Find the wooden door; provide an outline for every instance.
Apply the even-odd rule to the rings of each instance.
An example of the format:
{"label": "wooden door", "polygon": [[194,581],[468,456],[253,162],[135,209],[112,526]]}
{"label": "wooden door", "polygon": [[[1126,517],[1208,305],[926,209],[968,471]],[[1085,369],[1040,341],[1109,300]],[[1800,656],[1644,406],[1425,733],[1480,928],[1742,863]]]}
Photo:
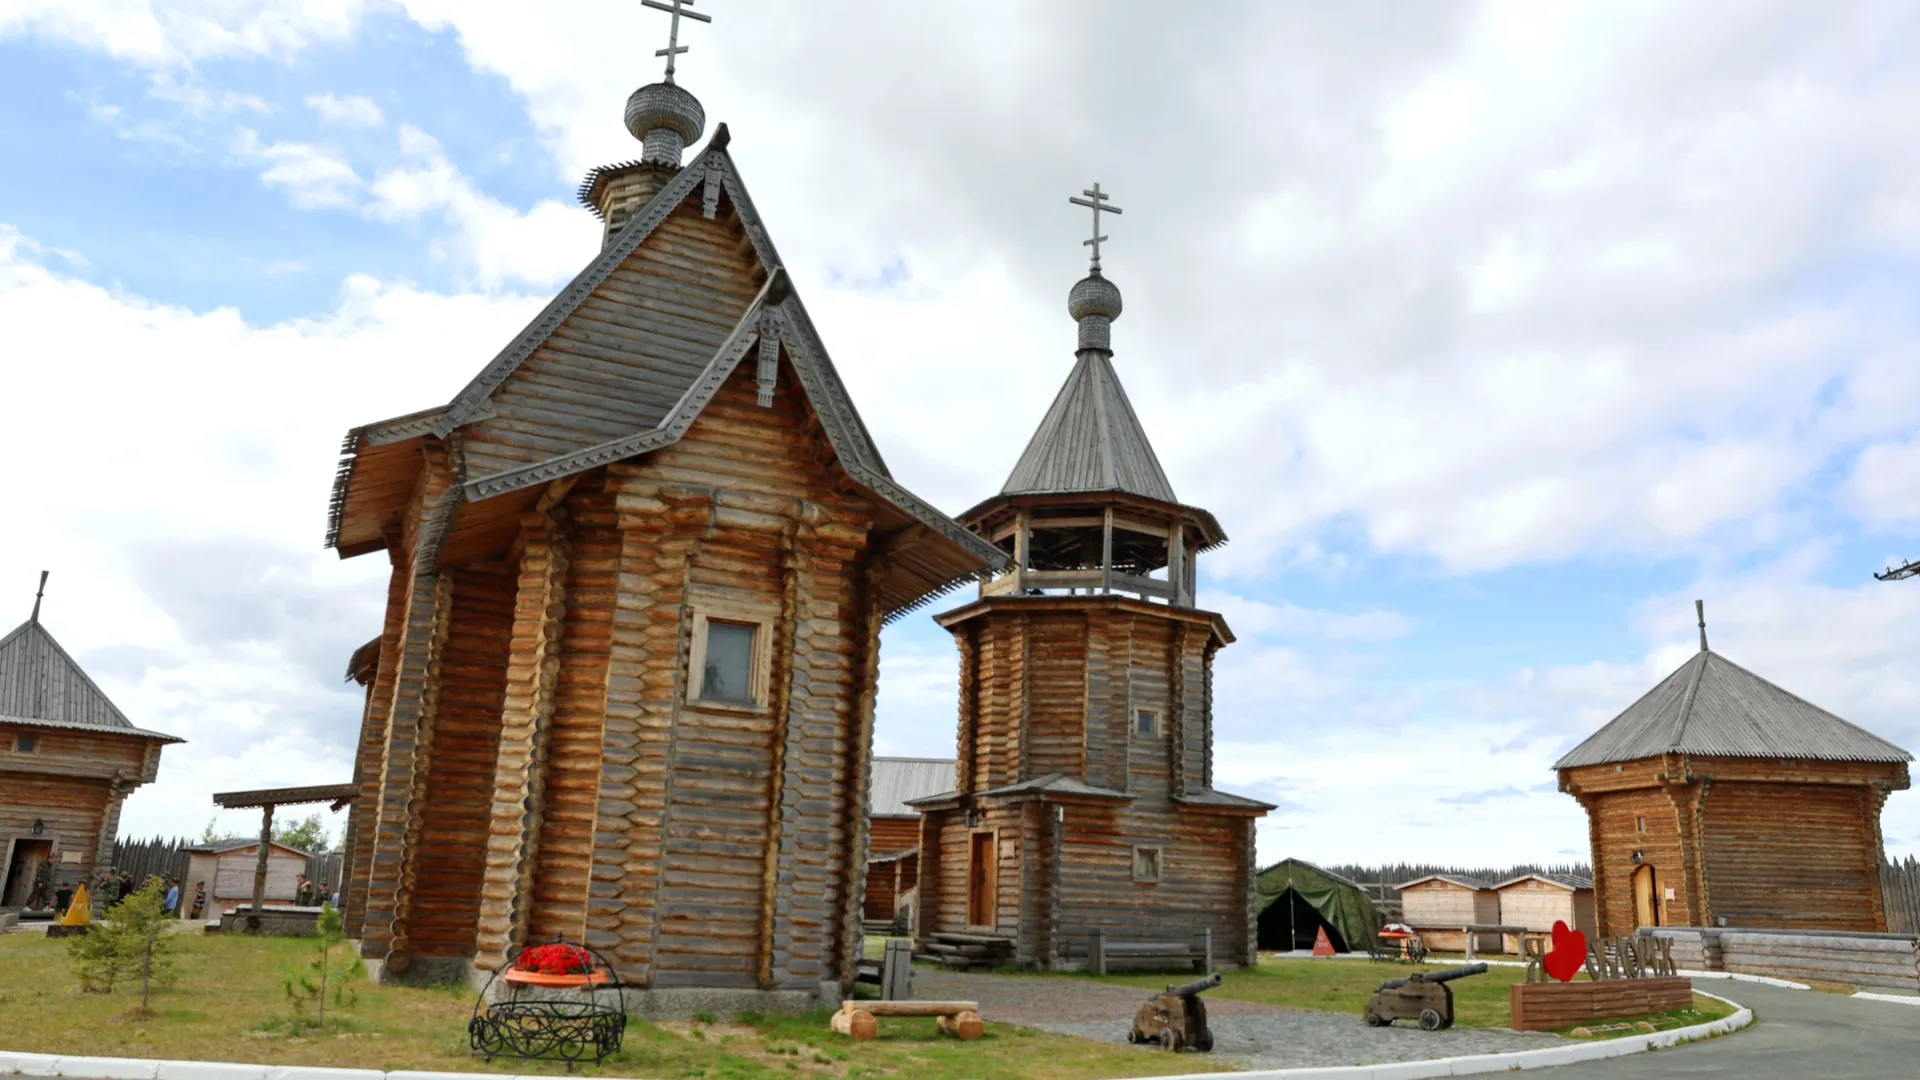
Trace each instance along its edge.
{"label": "wooden door", "polygon": [[1636,926],[1661,926],[1657,876],[1654,868],[1650,865],[1641,865],[1632,873]]}
{"label": "wooden door", "polygon": [[974,927],[991,927],[995,925],[995,909],[997,875],[995,834],[991,832],[971,833],[967,904],[967,924]]}
{"label": "wooden door", "polygon": [[[0,877],[0,907],[24,907],[32,892],[34,880],[41,865],[48,861],[51,853],[52,840],[22,840],[16,842]],[[53,897],[49,894],[43,902],[50,904]]]}

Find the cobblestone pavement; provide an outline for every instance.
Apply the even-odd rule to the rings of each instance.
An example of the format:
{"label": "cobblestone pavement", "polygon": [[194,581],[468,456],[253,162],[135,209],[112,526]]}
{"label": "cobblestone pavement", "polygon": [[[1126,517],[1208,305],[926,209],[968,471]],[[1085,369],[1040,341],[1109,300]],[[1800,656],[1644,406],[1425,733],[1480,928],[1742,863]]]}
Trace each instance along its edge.
{"label": "cobblestone pavement", "polygon": [[[1431,1033],[1404,1026],[1371,1029],[1356,1015],[1297,1010],[1208,996],[1209,1024],[1215,1035],[1214,1060],[1257,1068],[1359,1065],[1545,1048],[1561,1042],[1556,1036],[1500,1030],[1462,1028]],[[1133,1014],[1147,996],[1143,990],[1075,980],[970,974],[916,968],[914,992],[919,999],[978,1000],[985,1019],[1124,1044]],[[1160,1053],[1143,1047],[1141,1053]]]}

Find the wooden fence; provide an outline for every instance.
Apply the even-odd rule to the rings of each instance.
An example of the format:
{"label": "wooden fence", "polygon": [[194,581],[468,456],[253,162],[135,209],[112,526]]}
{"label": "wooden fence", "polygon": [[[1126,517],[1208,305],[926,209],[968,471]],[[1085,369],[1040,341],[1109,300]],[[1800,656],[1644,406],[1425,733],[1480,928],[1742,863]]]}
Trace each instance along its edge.
{"label": "wooden fence", "polygon": [[[103,872],[108,865],[118,872],[130,873],[137,885],[153,875],[182,880],[188,875],[190,854],[186,849],[196,842],[181,838],[170,839],[156,837],[148,840],[116,840],[110,861],[102,867]],[[330,893],[339,885],[342,872],[343,853],[334,852],[309,855],[304,875]]]}
{"label": "wooden fence", "polygon": [[1903,862],[1886,862],[1882,864],[1881,873],[1889,933],[1920,934],[1920,860],[1910,856]]}

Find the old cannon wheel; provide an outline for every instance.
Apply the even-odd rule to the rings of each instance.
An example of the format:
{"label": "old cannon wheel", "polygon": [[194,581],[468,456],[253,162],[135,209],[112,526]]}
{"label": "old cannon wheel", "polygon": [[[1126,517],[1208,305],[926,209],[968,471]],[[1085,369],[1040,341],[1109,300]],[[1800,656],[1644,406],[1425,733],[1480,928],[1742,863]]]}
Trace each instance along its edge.
{"label": "old cannon wheel", "polygon": [[1213,1042],[1210,1031],[1201,1034],[1194,1044],[1194,1049],[1199,1052],[1210,1052],[1213,1046]]}
{"label": "old cannon wheel", "polygon": [[1369,1027],[1378,1027],[1387,1026],[1392,1022],[1371,1012],[1365,1014],[1365,1020]]}
{"label": "old cannon wheel", "polygon": [[1169,1026],[1162,1030],[1159,1036],[1159,1042],[1162,1049],[1169,1052],[1177,1051],[1179,1042],[1179,1035]]}
{"label": "old cannon wheel", "polygon": [[1438,1030],[1443,1026],[1441,1016],[1438,1011],[1429,1008],[1422,1010],[1419,1018],[1422,1029],[1430,1032]]}

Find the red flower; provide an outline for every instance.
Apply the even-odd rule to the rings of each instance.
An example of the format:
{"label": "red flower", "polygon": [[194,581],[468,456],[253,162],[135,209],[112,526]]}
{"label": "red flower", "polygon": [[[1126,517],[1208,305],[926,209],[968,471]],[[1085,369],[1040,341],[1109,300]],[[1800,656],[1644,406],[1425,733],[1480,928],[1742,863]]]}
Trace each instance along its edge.
{"label": "red flower", "polygon": [[515,965],[517,969],[552,975],[585,974],[591,972],[593,965],[592,955],[585,949],[569,945],[556,943],[527,948],[519,956]]}

